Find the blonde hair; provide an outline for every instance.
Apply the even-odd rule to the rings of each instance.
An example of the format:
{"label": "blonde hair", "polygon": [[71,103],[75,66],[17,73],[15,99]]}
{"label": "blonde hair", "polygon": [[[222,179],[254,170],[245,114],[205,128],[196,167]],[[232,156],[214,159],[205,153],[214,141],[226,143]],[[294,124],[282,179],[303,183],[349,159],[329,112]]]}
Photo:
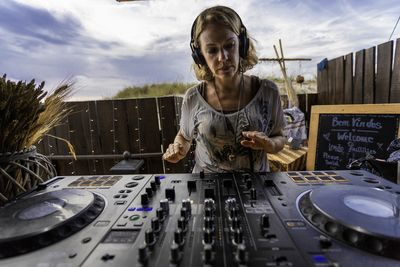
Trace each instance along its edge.
{"label": "blonde hair", "polygon": [[[228,28],[232,31],[239,36],[242,27],[242,23],[240,18],[238,14],[232,9],[228,7],[222,6],[216,6],[206,9],[199,14],[195,21],[193,26],[194,28],[192,37],[195,47],[200,48],[199,37],[202,32],[208,25],[213,24],[229,27]],[[258,59],[254,45],[254,44],[251,38],[249,38],[249,47],[247,53],[246,58],[240,58],[239,63],[239,69],[242,73],[252,68],[258,63]],[[210,82],[213,78],[213,74],[206,64],[200,66],[194,62],[192,66],[194,70],[196,77],[199,81],[205,80]]]}

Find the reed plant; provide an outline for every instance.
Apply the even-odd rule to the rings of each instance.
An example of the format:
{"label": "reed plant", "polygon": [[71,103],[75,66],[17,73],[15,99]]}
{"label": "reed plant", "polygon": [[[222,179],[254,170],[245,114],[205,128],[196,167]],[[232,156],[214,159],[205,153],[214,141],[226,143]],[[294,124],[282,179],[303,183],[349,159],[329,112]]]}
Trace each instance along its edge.
{"label": "reed plant", "polygon": [[[0,153],[19,151],[32,146],[42,139],[53,128],[60,124],[70,111],[66,106],[65,101],[73,92],[73,83],[69,82],[62,82],[50,95],[43,90],[45,83],[36,84],[34,79],[29,82],[21,81],[16,82],[7,79],[5,73],[0,80]],[[71,145],[67,142],[70,149]]]}

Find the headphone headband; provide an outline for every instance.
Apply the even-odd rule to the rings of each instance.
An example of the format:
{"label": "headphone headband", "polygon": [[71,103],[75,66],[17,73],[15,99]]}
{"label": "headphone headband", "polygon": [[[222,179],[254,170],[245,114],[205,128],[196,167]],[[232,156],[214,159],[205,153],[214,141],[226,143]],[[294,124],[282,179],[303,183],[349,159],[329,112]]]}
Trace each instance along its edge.
{"label": "headphone headband", "polygon": [[[247,36],[247,30],[242,21],[241,18],[236,11],[228,7],[223,7],[229,10],[234,14],[236,15],[240,22],[240,32],[238,36],[239,42],[239,56],[244,59],[248,56],[247,55],[249,47],[249,39]],[[195,63],[200,66],[205,65],[206,65],[206,62],[204,57],[201,52],[201,49],[195,45],[194,34],[195,34],[196,24],[200,16],[204,11],[198,15],[194,21],[191,28],[191,37],[190,46],[192,53],[192,57]]]}

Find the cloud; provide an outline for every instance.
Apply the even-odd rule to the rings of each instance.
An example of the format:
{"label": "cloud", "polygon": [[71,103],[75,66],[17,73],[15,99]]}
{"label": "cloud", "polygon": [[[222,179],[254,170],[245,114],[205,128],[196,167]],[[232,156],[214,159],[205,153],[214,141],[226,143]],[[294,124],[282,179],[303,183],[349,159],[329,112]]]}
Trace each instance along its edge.
{"label": "cloud", "polygon": [[[78,89],[74,98],[98,98],[112,96],[125,86],[162,82],[194,82],[195,77],[191,68],[191,52],[189,48],[190,31],[194,18],[205,8],[218,4],[231,6],[239,13],[251,36],[257,40],[256,47],[260,57],[276,57],[272,46],[278,44],[278,40],[282,38],[285,57],[305,57],[312,58],[312,62],[287,62],[288,72],[292,75],[302,74],[309,78],[316,76],[316,64],[324,58],[333,58],[386,42],[400,13],[400,7],[397,0],[372,1],[342,0],[337,1],[251,0],[247,1],[215,0],[164,0],[121,3],[114,0],[79,0],[57,1],[33,0],[13,0],[0,2],[0,70],[17,79],[29,80],[33,78],[47,81],[46,88],[50,89],[66,78],[71,77],[76,79]],[[273,63],[261,63],[250,72],[262,76],[271,75],[281,76],[278,65]],[[396,29],[394,36],[399,36],[400,29]]]}

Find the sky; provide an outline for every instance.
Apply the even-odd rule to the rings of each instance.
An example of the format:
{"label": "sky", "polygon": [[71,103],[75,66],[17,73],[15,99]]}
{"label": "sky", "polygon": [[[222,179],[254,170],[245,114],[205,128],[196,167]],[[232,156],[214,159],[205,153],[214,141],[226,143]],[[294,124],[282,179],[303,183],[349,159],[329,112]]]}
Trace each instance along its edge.
{"label": "sky", "polygon": [[[308,0],[302,1],[284,0],[155,0],[128,2],[118,2],[114,0],[9,0],[0,2],[0,75],[7,74],[8,79],[29,81],[34,78],[37,82],[46,81],[45,89],[51,91],[62,82],[67,80],[75,82],[75,92],[70,100],[87,100],[111,97],[126,86],[138,86],[150,83],[179,82],[197,82],[191,66],[192,60],[189,44],[191,26],[197,15],[205,8],[216,5],[225,5],[235,9],[241,17],[250,37],[254,39],[258,56],[270,58],[276,57],[273,48],[282,39],[284,56],[292,58],[303,57],[313,59],[305,62],[287,62],[287,73],[295,77],[300,74],[308,79],[316,77],[318,63],[325,58],[331,59],[377,45],[388,41],[396,22],[400,15],[400,0],[319,0]],[[261,76],[281,76],[278,63],[261,62],[248,73]],[[392,41],[400,37],[400,24],[393,34]]]}

